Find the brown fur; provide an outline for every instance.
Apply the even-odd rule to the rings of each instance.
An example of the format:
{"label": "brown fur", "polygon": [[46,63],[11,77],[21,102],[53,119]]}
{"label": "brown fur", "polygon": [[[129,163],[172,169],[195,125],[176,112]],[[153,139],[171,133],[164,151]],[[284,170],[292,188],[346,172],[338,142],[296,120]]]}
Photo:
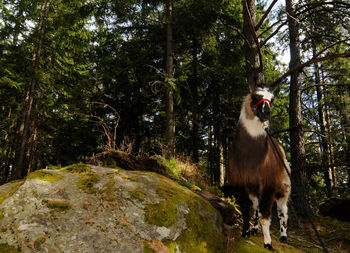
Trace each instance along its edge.
{"label": "brown fur", "polygon": [[248,186],[248,193],[252,193],[258,197],[261,193],[262,189],[267,187],[276,192],[282,188],[281,182],[284,171],[284,168],[275,151],[270,140],[263,136],[256,138],[250,137],[246,130],[239,123],[236,137],[233,143],[233,147],[230,151],[229,156],[229,169],[227,179],[230,185],[237,186]]}

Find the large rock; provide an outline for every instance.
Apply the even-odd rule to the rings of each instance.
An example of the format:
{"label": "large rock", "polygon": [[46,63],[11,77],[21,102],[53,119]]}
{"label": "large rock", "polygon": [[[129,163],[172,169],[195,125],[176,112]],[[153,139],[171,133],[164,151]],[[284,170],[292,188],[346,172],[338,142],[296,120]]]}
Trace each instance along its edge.
{"label": "large rock", "polygon": [[131,171],[78,164],[59,170],[45,170],[37,171],[29,175],[26,180],[14,182],[0,186],[0,252],[58,252],[71,253],[82,252],[123,252],[127,253],[148,252],[223,252],[224,244],[221,233],[221,216],[208,202],[184,187],[165,177],[152,172]]}

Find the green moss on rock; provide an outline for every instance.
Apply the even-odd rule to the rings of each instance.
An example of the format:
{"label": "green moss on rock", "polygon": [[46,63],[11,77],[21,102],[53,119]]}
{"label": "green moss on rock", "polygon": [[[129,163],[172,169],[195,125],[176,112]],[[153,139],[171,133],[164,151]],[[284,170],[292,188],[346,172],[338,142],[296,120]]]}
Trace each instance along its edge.
{"label": "green moss on rock", "polygon": [[75,174],[79,174],[80,178],[79,182],[77,184],[78,188],[87,193],[96,193],[96,188],[95,190],[94,185],[100,181],[100,176],[96,173],[91,170],[90,166],[89,166],[85,164],[79,163],[62,168],[61,171],[62,171]]}
{"label": "green moss on rock", "polygon": [[92,193],[96,193],[96,188],[95,190],[94,185],[100,181],[100,176],[97,174],[93,172],[88,172],[90,173],[85,173],[79,176],[81,177],[80,181],[77,184],[78,188],[87,193],[94,194]]}
{"label": "green moss on rock", "polygon": [[116,195],[116,191],[118,187],[114,178],[115,173],[110,173],[112,174],[108,174],[108,180],[105,186],[103,187],[102,192],[102,197],[107,201],[116,201],[117,197]]}
{"label": "green moss on rock", "polygon": [[0,244],[0,252],[3,253],[17,253],[22,251],[17,247],[12,246],[7,244]]}
{"label": "green moss on rock", "polygon": [[62,171],[71,173],[78,174],[89,172],[91,171],[91,169],[88,165],[81,163],[77,164],[75,164],[59,169]]}
{"label": "green moss on rock", "polygon": [[45,203],[46,204],[48,208],[53,209],[59,211],[65,211],[71,209],[72,209],[72,205],[70,201],[62,199],[43,199],[43,203]]}
{"label": "green moss on rock", "polygon": [[[221,216],[208,202],[189,190],[184,188],[173,181],[162,176],[158,176],[162,179],[158,182],[157,193],[160,197],[164,198],[164,200],[156,204],[148,204],[145,208],[145,221],[151,224],[168,227],[175,223],[178,218],[177,215],[177,205],[186,203],[188,206],[190,211],[186,218],[186,224],[187,228],[177,240],[175,243],[165,242],[168,246],[169,252],[175,252],[176,244],[179,246],[181,252],[223,252],[224,248],[224,242],[219,229],[221,226],[222,221]],[[215,213],[217,217],[216,224],[212,218],[211,213]]]}
{"label": "green moss on rock", "polygon": [[143,252],[146,253],[155,253],[155,249],[154,251],[151,246],[150,246],[148,242],[144,241],[146,242],[143,242]]}
{"label": "green moss on rock", "polygon": [[190,201],[189,205],[190,209],[190,213],[187,215],[186,220],[187,228],[178,239],[177,242],[182,253],[183,252],[190,252],[195,248],[197,253],[203,252],[223,252],[224,248],[224,244],[221,235],[217,230],[213,228],[213,223],[212,219],[208,215],[208,214],[201,211],[201,204],[198,202]]}
{"label": "green moss on rock", "polygon": [[40,237],[38,237],[34,242],[34,248],[36,249],[40,249],[41,245],[43,245],[46,241],[46,237],[42,236]]}
{"label": "green moss on rock", "polygon": [[89,162],[90,164],[114,168],[121,168],[127,170],[138,170],[140,167],[140,163],[136,157],[130,154],[117,150],[109,150],[98,154],[92,158]]}
{"label": "green moss on rock", "polygon": [[14,194],[20,187],[24,182],[24,180],[20,180],[18,181],[12,182],[13,184],[12,188],[7,192],[0,195],[0,204],[6,199]]}
{"label": "green moss on rock", "polygon": [[174,202],[166,201],[162,201],[156,204],[148,204],[145,208],[145,220],[147,223],[159,226],[169,227],[175,223],[177,219],[177,208]]}
{"label": "green moss on rock", "polygon": [[130,190],[129,193],[131,197],[140,201],[144,201],[147,195],[147,193],[140,189],[132,189],[134,190]]}
{"label": "green moss on rock", "polygon": [[60,175],[56,173],[46,171],[42,170],[38,170],[31,173],[27,176],[27,179],[38,179],[49,182],[55,182],[60,180],[61,178],[62,180],[62,175]]}

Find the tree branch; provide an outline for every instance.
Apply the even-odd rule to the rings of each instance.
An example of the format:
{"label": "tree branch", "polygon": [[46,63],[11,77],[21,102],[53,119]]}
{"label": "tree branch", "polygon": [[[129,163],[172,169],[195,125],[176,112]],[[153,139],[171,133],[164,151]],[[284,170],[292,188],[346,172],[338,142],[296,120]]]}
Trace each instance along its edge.
{"label": "tree branch", "polygon": [[307,67],[315,63],[321,62],[332,59],[341,58],[346,58],[350,57],[350,53],[345,53],[341,54],[337,54],[329,55],[322,57],[317,58],[313,58],[308,61],[293,68],[288,71],[276,80],[271,86],[276,86],[282,82],[283,80],[293,73],[297,71],[299,71],[306,67]]}
{"label": "tree branch", "polygon": [[273,1],[270,5],[269,7],[265,12],[263,16],[259,22],[255,27],[255,31],[258,31],[260,27],[263,23],[273,7],[277,2],[277,0],[273,0]]}

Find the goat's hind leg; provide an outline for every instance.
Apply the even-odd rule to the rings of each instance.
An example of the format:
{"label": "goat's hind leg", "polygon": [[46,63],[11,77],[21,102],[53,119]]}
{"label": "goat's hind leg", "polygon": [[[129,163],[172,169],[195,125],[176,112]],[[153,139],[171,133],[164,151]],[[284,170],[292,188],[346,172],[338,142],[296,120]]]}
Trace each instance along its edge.
{"label": "goat's hind leg", "polygon": [[284,243],[288,242],[287,241],[287,233],[288,213],[288,209],[287,204],[289,196],[289,191],[285,193],[285,195],[280,198],[276,200],[277,206],[278,217],[280,225],[280,241]]}
{"label": "goat's hind leg", "polygon": [[288,213],[288,207],[287,205],[291,189],[289,176],[285,173],[282,184],[282,189],[280,193],[277,196],[276,202],[277,206],[278,217],[280,225],[280,241],[284,243],[288,242],[287,241],[287,233]]}

